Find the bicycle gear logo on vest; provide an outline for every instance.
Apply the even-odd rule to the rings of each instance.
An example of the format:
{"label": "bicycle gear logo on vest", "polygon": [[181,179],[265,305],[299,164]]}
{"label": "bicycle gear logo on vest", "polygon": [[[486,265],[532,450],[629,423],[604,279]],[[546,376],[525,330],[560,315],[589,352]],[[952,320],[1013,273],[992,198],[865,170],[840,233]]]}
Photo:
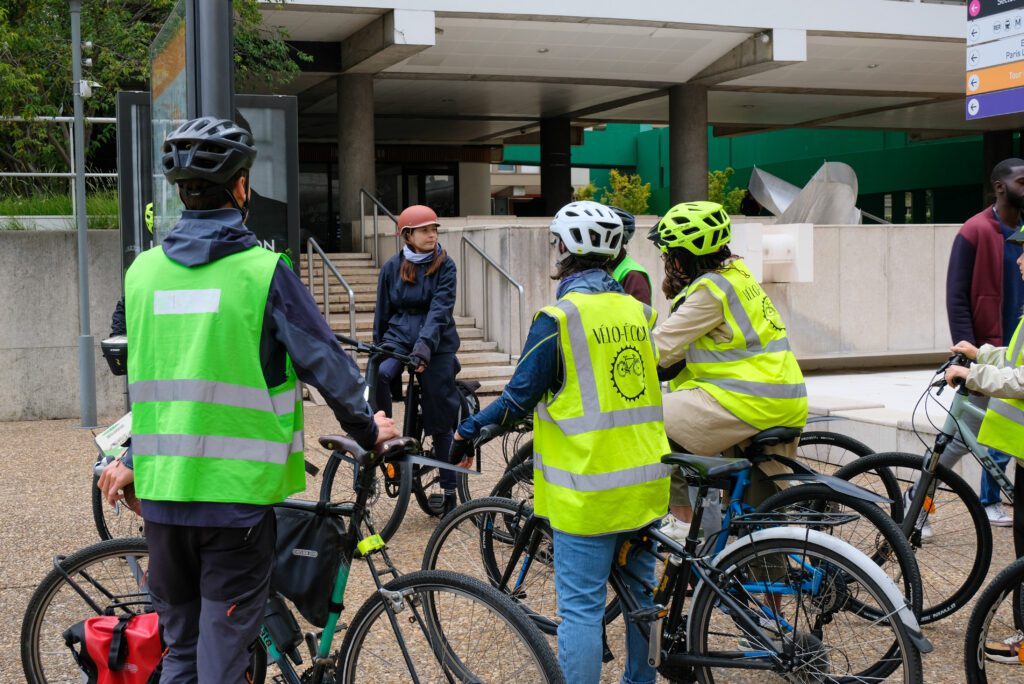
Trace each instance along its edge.
{"label": "bicycle gear logo on vest", "polygon": [[785,326],[771,300],[766,296],[765,296],[762,303],[764,319],[776,330],[782,332],[786,330]]}
{"label": "bicycle gear logo on vest", "polygon": [[645,373],[645,366],[639,350],[631,346],[626,346],[619,350],[612,363],[611,376],[612,382],[618,394],[627,401],[635,401],[645,394],[646,390]]}

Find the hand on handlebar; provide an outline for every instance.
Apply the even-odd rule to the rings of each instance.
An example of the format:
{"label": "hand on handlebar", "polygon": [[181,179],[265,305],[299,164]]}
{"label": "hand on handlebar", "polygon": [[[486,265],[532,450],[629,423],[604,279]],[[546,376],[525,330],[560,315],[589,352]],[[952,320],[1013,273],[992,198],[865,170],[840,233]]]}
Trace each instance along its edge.
{"label": "hand on handlebar", "polygon": [[460,433],[456,430],[452,447],[451,456],[451,460],[459,459],[457,465],[464,468],[472,468],[475,456],[475,446],[474,442],[463,438]]}
{"label": "hand on handlebar", "polygon": [[957,365],[951,365],[945,369],[945,380],[948,386],[956,388],[965,383],[970,371],[968,367]]}
{"label": "hand on handlebar", "polygon": [[376,423],[378,430],[376,445],[379,445],[388,440],[401,436],[393,420],[385,415],[383,411],[378,411],[374,416],[374,422]]}
{"label": "hand on handlebar", "polygon": [[977,359],[978,351],[979,351],[977,347],[969,342],[965,341],[960,341],[950,348],[951,353],[956,354],[962,354],[972,361]]}

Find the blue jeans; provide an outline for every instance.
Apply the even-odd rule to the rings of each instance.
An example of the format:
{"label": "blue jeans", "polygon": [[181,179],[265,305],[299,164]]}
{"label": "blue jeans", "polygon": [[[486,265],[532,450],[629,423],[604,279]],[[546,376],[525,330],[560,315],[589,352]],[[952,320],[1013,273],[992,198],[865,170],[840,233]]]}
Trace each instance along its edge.
{"label": "blue jeans", "polygon": [[[631,537],[631,533],[616,534],[588,537],[567,534],[556,530],[554,534],[554,553],[555,583],[559,614],[562,620],[557,631],[559,663],[567,682],[573,684],[598,684],[602,666],[603,644],[603,620],[608,588],[608,579],[615,554],[622,542]],[[622,684],[655,684],[656,670],[647,664],[648,646],[639,629],[630,622],[626,637],[627,660]],[[638,578],[652,586],[655,582],[655,555],[648,553],[634,553],[626,568]],[[631,592],[645,608],[654,604],[639,582],[627,576],[626,580]]]}
{"label": "blue jeans", "polygon": [[[980,497],[981,503],[986,506],[1001,502],[1000,489],[998,484],[994,478],[984,469],[981,476]],[[993,460],[1001,469],[1005,471],[1005,467],[1012,458],[1009,454],[990,448],[989,453]]]}

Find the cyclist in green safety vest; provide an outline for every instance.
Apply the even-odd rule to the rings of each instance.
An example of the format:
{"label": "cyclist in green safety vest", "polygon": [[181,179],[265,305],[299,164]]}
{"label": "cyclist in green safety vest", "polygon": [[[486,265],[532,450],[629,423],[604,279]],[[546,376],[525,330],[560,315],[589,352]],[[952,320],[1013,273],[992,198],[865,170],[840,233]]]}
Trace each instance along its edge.
{"label": "cyclist in green safety vest", "polygon": [[[619,252],[622,238],[621,219],[606,206],[583,200],[562,207],[551,224],[552,244],[557,250],[557,301],[536,313],[517,369],[497,401],[460,424],[455,439],[454,456],[469,456],[473,440],[485,424],[511,426],[534,410],[534,500],[536,513],[549,519],[554,532],[555,585],[561,622],[558,628],[559,660],[568,683],[598,684],[602,662],[602,622],[611,562],[629,533],[663,516],[668,503],[669,469],[659,461],[669,451],[662,421],[661,395],[657,377],[657,352],[649,335],[657,314],[627,294],[609,275],[610,263]],[[628,655],[623,682],[654,682],[657,674],[647,661],[647,646],[638,633],[627,634]],[[637,588],[655,581],[653,557],[646,553],[630,553],[626,562]],[[637,595],[649,596],[642,588]]]}
{"label": "cyclist in green safety vest", "polygon": [[[730,253],[731,221],[721,206],[711,202],[689,202],[673,206],[647,236],[661,249],[665,265],[664,294],[673,300],[674,311],[652,334],[661,355],[661,365],[667,368],[685,361],[685,365],[670,383],[671,393],[665,397],[665,425],[669,438],[691,453],[713,456],[744,442],[758,432],[773,427],[803,427],[807,418],[807,395],[802,373],[790,347],[784,323],[773,303],[742,260]],[[686,538],[692,513],[688,490],[682,476],[672,478],[671,515],[666,517],[664,531],[675,539]],[[774,487],[763,478],[786,470],[772,460],[753,470],[747,495],[753,503],[767,496]],[[781,453],[795,455],[795,443],[782,447]]]}
{"label": "cyclist in green safety vest", "polygon": [[614,206],[608,207],[619,216],[623,225],[623,240],[619,253],[612,262],[611,266],[613,279],[621,285],[626,293],[632,296],[642,303],[652,305],[652,290],[650,276],[646,269],[627,254],[626,246],[630,241],[636,230],[636,220],[633,214]]}
{"label": "cyclist in green safety vest", "polygon": [[363,385],[354,362],[341,350],[312,298],[283,255],[263,249],[244,223],[249,203],[249,171],[256,155],[251,132],[227,120],[206,117],[186,122],[166,136],[159,161],[168,181],[176,186],[186,210],[162,244],[140,254],[125,275],[124,322],[128,339],[128,375],[132,414],[132,455],[106,468],[98,482],[111,504],[133,483],[141,505],[149,551],[148,586],[168,650],[162,662],[162,681],[243,682],[268,596],[275,545],[275,520],[271,505],[305,488],[301,380],[319,387],[345,430],[367,449],[398,434],[391,419],[373,415],[363,397]]}

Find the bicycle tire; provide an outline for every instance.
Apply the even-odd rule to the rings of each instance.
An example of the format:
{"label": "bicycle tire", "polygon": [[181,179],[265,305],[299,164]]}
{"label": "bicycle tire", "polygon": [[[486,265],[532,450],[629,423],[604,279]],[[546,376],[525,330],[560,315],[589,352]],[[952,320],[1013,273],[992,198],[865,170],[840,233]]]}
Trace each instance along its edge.
{"label": "bicycle tire", "polygon": [[[41,653],[42,632],[49,608],[57,594],[67,583],[64,573],[75,577],[90,567],[109,560],[127,557],[148,557],[148,548],[144,538],[117,538],[100,542],[79,550],[61,561],[60,568],[52,569],[34,591],[30,599],[22,622],[20,647],[23,671],[29,684],[54,684],[58,679],[48,675]],[[266,678],[266,651],[262,648],[254,648],[252,666],[247,674],[253,684],[261,684]],[[62,662],[70,665],[67,671],[73,674],[66,681],[80,682],[80,676],[62,639],[47,641],[47,645],[52,645],[63,657]],[[64,629],[96,613],[80,597],[73,595],[85,610],[57,626],[55,634],[58,638]],[[56,674],[50,667],[51,675]]]}
{"label": "bicycle tire", "polygon": [[143,536],[144,529],[142,517],[120,502],[114,507],[104,501],[102,493],[97,486],[99,477],[94,474],[92,481],[92,489],[91,496],[93,521],[101,541],[115,538],[138,537]]}
{"label": "bicycle tire", "polygon": [[[421,566],[421,570],[438,570],[463,572],[498,589],[506,563],[497,558],[498,549],[511,547],[522,530],[524,520],[532,515],[532,509],[521,502],[495,497],[487,497],[462,504],[442,519],[433,532],[425,547]],[[557,628],[557,602],[554,588],[553,541],[547,525],[538,528],[543,536],[543,557],[531,562],[530,571],[521,577],[518,570],[512,575],[521,582],[522,593],[517,596],[511,594],[508,588],[500,589],[529,616],[544,634],[554,635]],[[621,605],[613,590],[609,590],[604,619],[606,624],[614,620],[621,612]],[[450,547],[462,542],[474,549],[457,549],[445,558],[459,559],[458,567],[439,568],[448,541]],[[470,538],[456,533],[465,524],[467,533],[471,527],[474,535]]]}
{"label": "bicycle tire", "polygon": [[[465,671],[471,667],[464,662],[468,653],[453,645],[451,630],[445,628],[446,621],[438,616],[440,600],[434,597],[434,592],[444,592],[469,601],[474,610],[468,611],[473,618],[468,628],[468,637],[478,657],[490,659],[486,667],[500,667],[515,654],[526,654],[526,662],[533,663],[534,674],[516,672],[514,680],[559,684],[564,684],[564,679],[555,656],[544,636],[507,596],[480,581],[454,573],[441,571],[418,571],[397,578],[383,587],[383,592],[401,592],[403,596],[425,596],[417,606],[423,609],[424,617],[417,619],[413,600],[404,604],[403,609],[411,613],[407,620],[396,620],[396,624],[418,624],[421,630],[426,626],[428,645],[424,648],[414,643],[412,648],[416,653],[443,660],[445,666],[441,671],[449,675],[447,681],[481,681],[494,679],[494,675],[482,678]],[[404,682],[410,679],[408,670],[387,678],[373,668],[385,667],[395,663],[405,667],[404,657],[400,657],[391,643],[370,634],[377,619],[384,615],[387,623],[384,594],[378,590],[357,611],[346,633],[336,663],[340,681],[346,684],[355,684],[358,674],[373,682]],[[495,639],[483,632],[487,627],[481,614],[485,611],[504,624],[512,637],[518,637],[520,644],[510,643],[509,637]],[[387,657],[360,659],[365,649],[377,647],[384,649]],[[403,634],[407,645],[417,634],[410,627],[411,636]],[[464,671],[451,677],[449,670],[454,668]],[[462,621],[468,621],[468,616],[462,615]],[[386,624],[393,634],[392,624]],[[431,677],[428,681],[442,681]],[[403,650],[402,656],[411,655]]]}
{"label": "bicycle tire", "polygon": [[[957,474],[940,464],[934,473],[938,483],[937,492],[943,492],[942,507],[960,502],[970,520],[976,547],[969,569],[962,581],[952,581],[956,585],[951,592],[942,584],[943,572],[952,572],[966,564],[955,561],[952,548],[963,546],[962,535],[968,533],[967,528],[945,532],[945,547],[935,541],[922,542],[919,533],[915,532],[910,537],[921,572],[924,601],[920,618],[922,624],[928,624],[952,615],[968,603],[981,586],[990,566],[992,553],[992,535],[988,519],[983,506],[971,487]],[[908,477],[904,476],[900,481],[918,482],[922,471],[922,457],[910,453],[888,452],[865,457],[851,463],[837,471],[836,476],[857,484],[859,476],[876,477],[879,470],[888,469],[895,477],[899,473],[917,473]],[[956,510],[948,517],[929,519],[933,525],[941,519],[964,519],[963,510]],[[894,497],[899,504],[899,515],[892,516],[897,523],[903,522],[902,496],[901,492]],[[936,510],[940,508],[937,494],[935,498]]]}
{"label": "bicycle tire", "polygon": [[[885,571],[902,591],[915,615],[920,616],[922,608],[923,594],[920,573],[913,549],[899,526],[877,505],[850,495],[833,490],[826,485],[812,483],[789,488],[776,493],[760,504],[758,512],[783,511],[795,506],[799,509],[820,513],[835,509],[832,504],[837,504],[853,511],[867,522],[866,529],[859,529],[856,521],[846,524],[820,530],[843,539],[862,552]],[[870,608],[864,607],[864,613],[871,619],[879,619],[881,615],[873,614]],[[848,537],[858,535],[858,543],[854,543]],[[842,532],[851,532],[849,536],[842,537]]]}
{"label": "bicycle tire", "polygon": [[533,462],[531,457],[506,470],[502,477],[491,491],[490,496],[510,499],[532,501],[533,497]]}
{"label": "bicycle tire", "polygon": [[[366,511],[369,515],[375,530],[385,541],[391,538],[398,529],[407,511],[412,485],[412,464],[405,463],[389,467],[396,468],[397,476],[389,481],[384,470],[389,466],[378,466],[373,483],[374,490],[370,495],[367,501]],[[339,479],[338,491],[334,491],[340,464],[349,462],[331,455],[324,467],[319,495],[320,499],[334,501],[355,500],[354,486],[344,490]],[[353,470],[353,485],[355,475]]]}
{"label": "bicycle tire", "polygon": [[[992,622],[1000,608],[1000,604],[1011,594],[1015,594],[1012,619],[1015,623],[1019,618],[1019,595],[1021,586],[1024,582],[1024,557],[1010,564],[997,575],[979,595],[970,615],[967,626],[964,645],[964,665],[967,684],[987,684],[986,660],[984,648]],[[993,635],[998,639],[1006,634]]]}
{"label": "bicycle tire", "polygon": [[[823,564],[816,567],[836,573],[831,585],[841,588],[855,582],[863,589],[853,592],[878,604],[881,613],[889,617],[882,624],[889,626],[898,647],[899,662],[878,661],[846,678],[833,678],[832,673],[821,673],[825,678],[819,681],[873,681],[887,677],[902,666],[904,684],[918,684],[923,681],[921,655],[906,625],[896,614],[910,608],[898,604],[899,590],[870,560],[846,543],[817,531],[798,528],[775,528],[761,531],[737,540],[716,557],[713,563],[722,573],[720,586],[728,590],[730,573],[737,573],[738,569],[767,567],[765,557],[769,554],[781,554],[786,557],[798,557],[806,565],[808,557],[818,559]],[[721,602],[716,592],[702,581],[696,588],[687,625],[687,652],[697,656],[714,650],[708,646],[708,637],[729,640],[731,635],[720,632],[722,627],[710,625],[714,615],[722,616],[725,624],[735,621],[720,608]],[[825,658],[849,669],[855,667],[848,655],[852,643],[845,641],[827,644],[814,636],[820,647],[805,664],[811,666]],[[701,684],[711,684],[717,680],[708,666],[695,666],[694,673]],[[801,632],[799,620],[795,619],[785,626],[808,639],[812,636],[809,632]],[[850,631],[837,628],[832,620],[823,626],[836,630],[838,637],[848,640]],[[752,681],[765,682],[766,671],[757,671]],[[870,628],[876,626],[852,612],[854,618]],[[840,606],[830,614],[833,619],[847,612]],[[721,680],[732,682],[738,670],[727,670],[731,675]],[[777,604],[774,609],[784,613],[784,609]],[[738,594],[745,595],[745,591],[739,587]],[[809,673],[817,682],[816,673]],[[837,652],[844,657],[835,658]]]}

